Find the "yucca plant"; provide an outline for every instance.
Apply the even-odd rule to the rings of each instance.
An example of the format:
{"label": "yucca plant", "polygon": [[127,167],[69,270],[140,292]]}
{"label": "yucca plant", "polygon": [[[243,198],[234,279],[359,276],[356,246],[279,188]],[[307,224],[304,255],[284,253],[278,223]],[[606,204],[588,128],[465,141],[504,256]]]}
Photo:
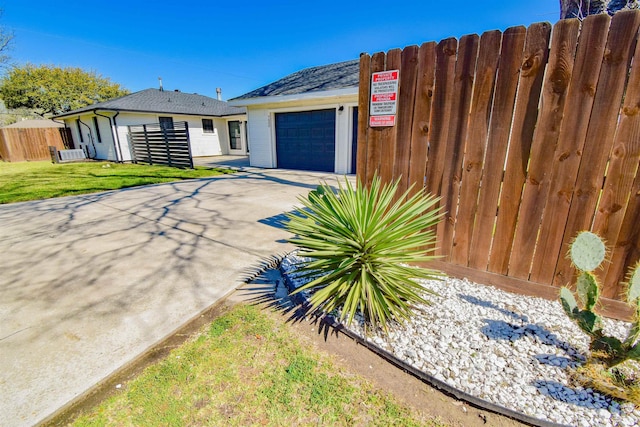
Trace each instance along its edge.
{"label": "yucca plant", "polygon": [[288,240],[300,249],[299,254],[306,260],[298,266],[300,274],[311,281],[295,291],[311,290],[310,303],[313,310],[327,312],[340,309],[339,320],[350,324],[357,313],[361,313],[372,327],[385,327],[390,319],[400,321],[411,316],[413,304],[428,302],[423,295],[431,291],[419,283],[416,279],[443,279],[443,273],[407,265],[434,259],[435,241],[433,229],[442,216],[438,206],[438,199],[422,192],[410,196],[410,190],[396,198],[399,181],[383,185],[377,175],[368,188],[358,181],[355,187],[345,178],[345,185],[340,183],[336,193],[326,182],[300,200],[303,206],[287,216],[290,220],[286,228],[296,236]]}

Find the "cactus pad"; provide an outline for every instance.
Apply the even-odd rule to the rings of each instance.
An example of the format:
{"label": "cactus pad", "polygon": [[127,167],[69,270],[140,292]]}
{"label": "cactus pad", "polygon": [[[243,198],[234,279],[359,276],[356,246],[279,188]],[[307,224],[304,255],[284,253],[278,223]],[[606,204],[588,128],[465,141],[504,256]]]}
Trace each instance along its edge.
{"label": "cactus pad", "polygon": [[632,304],[636,303],[637,299],[640,298],[640,261],[636,266],[634,270],[632,270],[629,280],[628,289],[628,302]]}
{"label": "cactus pad", "polygon": [[601,238],[592,232],[584,231],[579,234],[571,245],[570,250],[570,256],[573,263],[579,270],[586,271],[593,271],[604,261],[606,253],[606,248]]}

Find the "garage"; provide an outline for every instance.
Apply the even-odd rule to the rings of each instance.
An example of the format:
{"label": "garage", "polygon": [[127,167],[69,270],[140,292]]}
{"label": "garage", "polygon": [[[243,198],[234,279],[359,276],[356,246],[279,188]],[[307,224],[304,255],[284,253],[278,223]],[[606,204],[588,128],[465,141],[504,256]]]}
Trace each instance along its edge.
{"label": "garage", "polygon": [[277,168],[333,172],[335,168],[335,157],[336,109],[331,109],[280,113],[275,113]]}

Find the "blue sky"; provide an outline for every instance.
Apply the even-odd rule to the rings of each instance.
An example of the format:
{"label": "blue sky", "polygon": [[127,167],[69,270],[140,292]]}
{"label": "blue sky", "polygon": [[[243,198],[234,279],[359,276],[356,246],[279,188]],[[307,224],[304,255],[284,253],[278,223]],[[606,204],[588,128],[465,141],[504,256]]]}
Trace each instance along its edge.
{"label": "blue sky", "polygon": [[[15,63],[51,64],[92,70],[133,91],[157,87],[159,75],[163,78],[165,89],[196,93],[215,97],[215,88],[221,86],[225,100],[245,93],[303,68],[358,58],[361,52],[373,53],[424,42],[492,30],[544,21],[555,23],[559,15],[559,0],[462,1],[347,1],[337,2],[279,1],[163,1],[113,1],[105,2],[68,0],[63,2],[12,0],[0,0],[0,6],[4,11],[0,23],[14,32],[15,38],[10,55]],[[452,10],[451,3],[462,6]]]}

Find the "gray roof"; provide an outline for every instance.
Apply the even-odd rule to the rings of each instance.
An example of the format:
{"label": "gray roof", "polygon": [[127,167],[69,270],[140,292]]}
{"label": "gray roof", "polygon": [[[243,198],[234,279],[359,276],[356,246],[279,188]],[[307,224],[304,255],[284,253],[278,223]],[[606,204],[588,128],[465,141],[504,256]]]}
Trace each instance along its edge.
{"label": "gray roof", "polygon": [[185,93],[177,91],[163,91],[151,88],[103,102],[94,104],[55,116],[62,117],[95,110],[110,111],[123,111],[190,115],[205,116],[224,116],[246,114],[246,109],[230,106],[226,102],[205,96],[196,94]]}
{"label": "gray roof", "polygon": [[351,88],[357,88],[359,84],[359,60],[353,60],[344,62],[308,68],[294,73],[274,82],[245,94],[232,99],[232,101],[243,99],[255,98],[269,96],[302,94],[303,93]]}
{"label": "gray roof", "polygon": [[55,122],[51,120],[30,119],[28,120],[22,120],[4,127],[7,128],[60,128],[64,127],[64,124]]}

